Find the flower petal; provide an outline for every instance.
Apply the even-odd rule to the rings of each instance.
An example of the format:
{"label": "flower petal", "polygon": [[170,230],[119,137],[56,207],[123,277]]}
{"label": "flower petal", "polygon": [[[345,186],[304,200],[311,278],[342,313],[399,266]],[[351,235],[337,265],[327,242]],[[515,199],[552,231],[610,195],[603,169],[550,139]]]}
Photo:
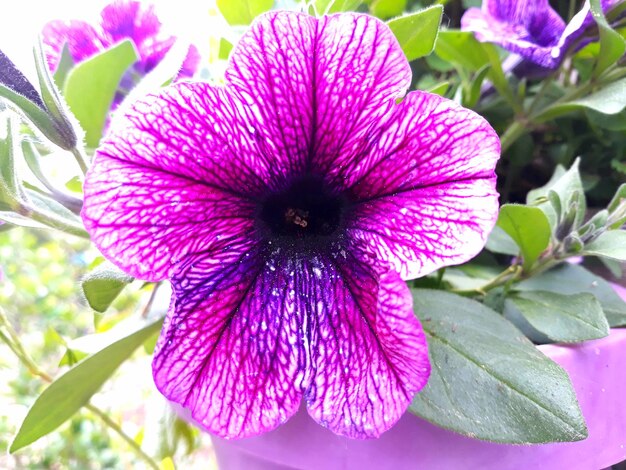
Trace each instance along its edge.
{"label": "flower petal", "polygon": [[360,145],[370,126],[394,104],[395,98],[402,96],[410,84],[411,72],[407,61],[393,34],[384,23],[368,15],[351,14],[333,15],[318,19],[296,12],[272,12],[259,17],[241,39],[231,58],[230,65],[226,72],[227,86],[237,91],[256,113],[263,133],[287,179],[296,174],[311,171],[324,177],[346,154],[350,158],[362,151]]}
{"label": "flower petal", "polygon": [[396,99],[404,96],[411,82],[411,70],[405,55],[389,27],[376,18],[366,15],[350,13],[323,17],[319,22],[315,66],[315,104],[316,115],[313,151],[310,166],[314,172],[331,179],[334,171],[349,161],[362,158],[368,147],[363,145],[371,130],[395,103]]}
{"label": "flower petal", "polygon": [[101,252],[128,273],[143,280],[160,280],[167,277],[173,263],[188,253],[205,249],[220,239],[250,236],[254,223],[255,195],[264,190],[267,166],[258,156],[257,142],[250,138],[244,110],[221,89],[202,83],[182,83],[135,102],[125,117],[113,121],[111,130],[98,151],[85,183],[85,202],[82,214],[85,225]]}
{"label": "flower petal", "polygon": [[242,246],[225,253],[210,253],[190,258],[172,280],[175,296],[155,351],[153,373],[157,387],[167,398],[188,408],[195,419],[211,432],[227,438],[252,436],[273,429],[284,422],[297,411],[310,368],[306,335],[307,326],[301,297],[295,298],[295,274],[283,266],[271,265],[252,246]]}
{"label": "flower petal", "polygon": [[353,438],[375,438],[391,427],[403,414],[414,396],[427,382],[430,370],[425,336],[412,308],[412,299],[408,288],[394,271],[379,276],[362,261],[348,255],[345,259],[339,258],[323,268],[324,278],[317,283],[323,300],[318,308],[316,343],[314,350],[315,376],[305,396],[309,413],[316,421],[338,434]]}
{"label": "flower petal", "polygon": [[161,24],[154,11],[154,5],[147,5],[143,7],[140,1],[117,0],[103,8],[101,15],[101,22],[102,28],[109,36],[113,43],[126,39],[132,39],[141,53],[142,44],[146,41],[153,39],[159,32]]}
{"label": "flower petal", "polygon": [[49,69],[53,71],[56,69],[62,53],[64,45],[67,43],[70,55],[76,64],[96,54],[100,51],[106,48],[109,44],[96,29],[86,22],[77,20],[65,21],[56,20],[50,22],[45,25],[42,31],[42,38],[46,57]]}
{"label": "flower petal", "polygon": [[424,275],[442,266],[464,262],[476,255],[482,247],[497,218],[498,205],[494,171],[500,149],[497,134],[483,118],[447,99],[424,92],[411,92],[384,124],[370,158],[346,167],[345,181],[352,186],[350,190],[355,206],[348,222],[348,233],[357,239],[364,240],[380,259],[388,260],[405,280]]}
{"label": "flower petal", "polygon": [[461,25],[463,30],[474,32],[478,40],[484,42],[492,42],[537,64],[549,68],[555,68],[560,64],[562,51],[557,45],[566,25],[561,17],[551,8],[547,0],[516,1],[512,0],[485,0],[482,9],[474,8],[469,8],[462,18]]}

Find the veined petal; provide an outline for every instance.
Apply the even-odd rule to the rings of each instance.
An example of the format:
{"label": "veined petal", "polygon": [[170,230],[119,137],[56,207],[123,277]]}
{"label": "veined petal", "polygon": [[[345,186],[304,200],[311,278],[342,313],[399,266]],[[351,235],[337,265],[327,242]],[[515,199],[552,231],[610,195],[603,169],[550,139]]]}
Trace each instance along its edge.
{"label": "veined petal", "polygon": [[315,64],[315,121],[314,146],[309,169],[328,180],[332,179],[336,170],[347,164],[365,157],[369,149],[368,142],[372,128],[376,127],[383,116],[395,105],[395,101],[406,93],[411,81],[411,69],[401,48],[389,27],[372,16],[351,13],[324,17],[319,20]]}
{"label": "veined petal", "polygon": [[317,283],[326,300],[317,308],[317,343],[314,348],[315,376],[305,396],[309,413],[316,421],[338,434],[353,438],[375,438],[391,427],[403,414],[414,396],[427,382],[430,370],[425,336],[413,311],[409,289],[396,273],[390,272],[381,276],[352,254],[344,258],[340,256],[324,267],[324,280]]}
{"label": "veined petal", "polygon": [[326,178],[330,171],[345,159],[353,159],[367,151],[361,147],[369,129],[394,104],[394,100],[404,94],[410,83],[411,75],[410,67],[395,37],[384,23],[368,15],[350,14],[332,15],[319,20],[304,14],[292,12],[273,12],[260,16],[240,41],[232,56],[230,65],[226,72],[227,86],[236,90],[257,114],[263,135],[276,156],[286,178],[302,172],[311,172]]}
{"label": "veined petal", "polygon": [[277,178],[286,184],[296,175],[304,171],[312,142],[312,132],[315,122],[313,103],[314,89],[314,60],[315,56],[317,19],[306,14],[291,12],[272,12],[259,16],[239,41],[233,52],[225,74],[227,85],[241,95],[243,100],[257,116],[259,126],[256,130],[267,144],[268,152],[276,158]]}
{"label": "veined petal", "polygon": [[306,311],[315,308],[296,285],[303,282],[286,262],[277,265],[263,256],[252,246],[220,255],[192,256],[173,277],[174,299],[155,350],[153,373],[157,387],[169,399],[189,409],[194,419],[211,432],[227,438],[252,436],[273,429],[284,422],[297,411],[309,373],[310,338],[305,332],[310,331]]}
{"label": "veined petal", "polygon": [[565,27],[564,21],[550,6],[547,0],[518,1],[510,0],[485,0],[482,9],[474,8],[468,9],[462,18],[461,25],[463,30],[474,32],[478,40],[484,42],[492,42],[537,64],[549,68],[555,68],[560,64],[562,51],[558,44]]}
{"label": "veined petal", "polygon": [[264,175],[268,170],[249,131],[244,110],[221,89],[202,83],[182,83],[136,102],[125,116],[113,121],[113,127],[98,151],[85,183],[85,202],[82,214],[85,225],[95,243],[104,255],[130,274],[141,279],[156,281],[167,277],[173,263],[189,253],[206,249],[221,239],[252,236],[255,205],[254,196],[265,190]]}
{"label": "veined petal", "polygon": [[498,208],[495,168],[501,150],[497,134],[483,118],[447,99],[424,92],[411,92],[382,125],[376,148],[367,159],[345,168],[344,178],[351,187],[350,192],[354,201],[354,208],[347,223],[349,235],[366,242],[380,259],[388,260],[405,280],[426,274],[442,266],[464,262],[476,255],[482,247],[497,218]]}
{"label": "veined petal", "polygon": [[65,21],[56,20],[48,23],[44,26],[42,33],[42,38],[46,57],[50,70],[55,70],[59,62],[64,45],[67,43],[70,55],[75,63],[80,62],[94,55],[103,50],[110,45],[101,35],[96,29],[86,22],[77,20]]}

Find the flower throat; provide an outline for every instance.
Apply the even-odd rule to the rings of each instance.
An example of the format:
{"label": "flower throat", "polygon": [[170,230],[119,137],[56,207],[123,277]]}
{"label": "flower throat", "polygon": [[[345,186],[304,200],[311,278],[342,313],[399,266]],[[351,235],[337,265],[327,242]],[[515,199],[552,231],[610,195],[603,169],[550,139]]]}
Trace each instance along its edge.
{"label": "flower throat", "polygon": [[345,202],[342,197],[332,194],[321,180],[313,177],[305,177],[295,181],[286,191],[270,195],[262,203],[260,209],[260,218],[270,238],[284,239],[290,240],[295,243],[299,240],[330,240],[337,236],[342,223]]}

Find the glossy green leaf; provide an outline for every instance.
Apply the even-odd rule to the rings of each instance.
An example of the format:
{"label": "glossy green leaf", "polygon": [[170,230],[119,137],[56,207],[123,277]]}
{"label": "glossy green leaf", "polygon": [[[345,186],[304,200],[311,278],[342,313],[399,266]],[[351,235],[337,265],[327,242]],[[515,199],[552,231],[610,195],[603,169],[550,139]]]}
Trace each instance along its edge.
{"label": "glossy green leaf", "polygon": [[577,342],[605,337],[609,334],[609,325],[599,302],[593,294],[585,293],[567,295],[541,290],[516,293],[508,297],[507,302],[512,302],[515,306],[532,326],[553,340],[561,342]]}
{"label": "glossy green leaf", "polygon": [[587,437],[587,430],[568,375],[563,369],[544,355],[511,324],[499,314],[478,302],[446,292],[429,290],[413,290],[415,310],[427,335],[432,366],[431,378],[425,388],[415,396],[409,410],[437,425],[474,438],[504,443],[535,443],[577,441]]}
{"label": "glossy green leaf", "polygon": [[481,93],[481,88],[484,80],[487,75],[490,71],[492,65],[488,64],[480,69],[472,80],[471,85],[467,93],[464,94],[464,106],[471,108],[475,107],[480,97]]}
{"label": "glossy green leaf", "polygon": [[137,61],[138,56],[131,40],[126,40],[105,51],[82,62],[73,69],[67,77],[64,92],[68,105],[80,123],[85,132],[85,140],[88,147],[95,148],[99,143],[108,114],[122,76],[131,65]]}
{"label": "glossy green leaf", "polygon": [[600,42],[600,49],[594,71],[594,76],[598,77],[609,67],[614,64],[623,56],[626,51],[626,41],[617,31],[613,30],[605,18],[600,0],[590,0],[590,7],[592,15],[598,27]]}
{"label": "glossy green leaf", "polygon": [[443,8],[441,5],[435,5],[415,13],[405,15],[391,20],[387,23],[390,28],[396,37],[406,56],[409,61],[428,55],[432,52],[437,39]]}
{"label": "glossy green leaf", "polygon": [[588,255],[608,258],[623,262],[626,262],[626,230],[612,230],[603,233],[599,237],[589,244],[586,244],[582,253],[584,255]]}
{"label": "glossy green leaf", "polygon": [[114,300],[129,283],[133,281],[133,278],[129,276],[110,263],[106,262],[100,265],[85,276],[81,283],[84,295],[92,309],[98,312],[102,312],[106,311]]}
{"label": "glossy green leaf", "polygon": [[448,62],[457,64],[468,70],[476,72],[486,65],[490,63],[489,57],[485,50],[484,45],[478,42],[474,37],[472,33],[453,30],[439,31],[435,49],[435,53],[442,59]]}
{"label": "glossy green leaf", "polygon": [[311,13],[320,16],[327,14],[349,11],[354,11],[361,5],[362,1],[360,0],[315,0],[312,4],[314,8]]}
{"label": "glossy green leaf", "polygon": [[565,263],[556,268],[532,277],[519,283],[515,286],[516,290],[531,291],[540,290],[553,292],[565,295],[570,295],[582,293],[589,293],[594,295],[601,304],[603,311],[611,327],[626,326],[626,302],[615,292],[607,281],[578,265]]}
{"label": "glossy green leaf", "polygon": [[226,20],[231,25],[248,25],[252,22],[254,18],[263,13],[270,10],[274,4],[274,0],[217,0],[217,6],[220,11]]}
{"label": "glossy green leaf", "polygon": [[[534,189],[528,192],[527,197],[527,204],[539,207],[546,215],[552,227],[556,228],[558,222],[568,211],[576,193],[583,195],[584,191],[580,175],[579,168],[580,159],[576,159],[569,170],[565,171],[563,167],[558,166],[549,182],[542,187]],[[586,212],[586,204],[585,199],[583,196],[578,202],[576,210],[576,223],[582,222]],[[556,214],[553,204],[550,203],[549,191],[554,191],[559,197],[562,212],[560,215]]]}
{"label": "glossy green leaf", "polygon": [[542,210],[536,207],[511,204],[506,204],[501,207],[497,223],[516,243],[519,247],[524,259],[523,264],[524,269],[529,269],[548,246],[551,238],[551,228],[548,219]]}
{"label": "glossy green leaf", "polygon": [[10,447],[12,453],[28,445],[54,430],[72,416],[82,407],[87,404],[93,395],[115,371],[146,339],[161,328],[162,321],[160,320],[138,330],[87,358],[58,378],[40,395],[30,409]]}

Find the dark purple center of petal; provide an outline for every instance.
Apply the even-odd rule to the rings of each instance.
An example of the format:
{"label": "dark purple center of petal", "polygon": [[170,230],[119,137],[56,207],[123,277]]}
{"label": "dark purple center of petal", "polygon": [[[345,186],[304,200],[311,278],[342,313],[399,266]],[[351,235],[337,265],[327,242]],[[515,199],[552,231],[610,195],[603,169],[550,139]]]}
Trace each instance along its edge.
{"label": "dark purple center of petal", "polygon": [[344,198],[332,193],[329,189],[320,179],[313,177],[303,177],[294,182],[286,191],[270,195],[259,206],[259,223],[261,231],[268,240],[274,240],[286,246],[298,248],[324,247],[341,237],[344,215],[346,206]]}

